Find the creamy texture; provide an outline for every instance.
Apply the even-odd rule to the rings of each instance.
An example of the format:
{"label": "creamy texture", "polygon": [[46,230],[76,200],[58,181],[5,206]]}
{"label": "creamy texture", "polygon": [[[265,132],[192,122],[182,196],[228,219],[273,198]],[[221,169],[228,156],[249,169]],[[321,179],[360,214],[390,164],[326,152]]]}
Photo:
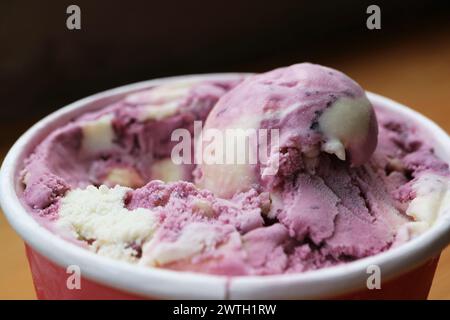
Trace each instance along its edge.
{"label": "creamy texture", "polygon": [[[33,213],[51,221],[53,230],[65,237],[69,236],[98,254],[148,267],[226,275],[262,275],[308,271],[349,262],[379,253],[401,244],[424,232],[443,216],[450,214],[449,177],[448,165],[436,156],[426,137],[417,125],[370,103],[362,90],[355,82],[336,70],[310,64],[299,64],[244,79],[205,81],[174,81],[158,87],[131,94],[99,111],[85,114],[51,133],[26,160],[20,178],[25,187],[21,197]],[[271,148],[267,161],[253,165],[175,165],[169,157],[175,142],[170,141],[170,134],[176,128],[185,128],[192,133],[195,120],[206,121],[205,127],[219,130],[246,129],[280,129],[279,148]],[[280,169],[273,175],[267,175],[265,170],[276,158]]]}
{"label": "creamy texture", "polygon": [[[88,113],[51,133],[36,149],[32,155],[26,159],[22,177],[25,187],[23,198],[27,205],[35,210],[56,211],[55,202],[71,188],[83,188],[91,184],[96,185],[104,184],[111,186],[118,184],[135,188],[142,186],[151,179],[191,179],[192,165],[173,165],[170,171],[166,170],[171,151],[175,143],[170,140],[171,132],[177,128],[184,128],[192,132],[193,122],[198,120],[203,122],[219,97],[241,80],[237,78],[233,80],[203,81],[180,81],[155,88],[131,94],[99,111]],[[169,103],[177,108],[168,113],[165,106]],[[176,93],[164,95],[174,89]]]}
{"label": "creamy texture", "polygon": [[124,206],[125,195],[131,189],[117,185],[111,189],[103,185],[98,188],[89,185],[86,189],[77,189],[70,191],[61,199],[58,214],[58,219],[55,224],[58,229],[65,230],[78,240],[89,242],[90,248],[99,254],[130,261],[134,261],[139,254],[136,250],[136,246],[139,246],[150,238],[158,225],[158,216],[150,210],[141,208],[129,210]]}
{"label": "creamy texture", "polygon": [[197,182],[199,186],[204,187],[223,197],[229,197],[237,191],[246,191],[256,184],[270,188],[284,179],[282,167],[278,175],[264,175],[264,170],[271,162],[291,158],[291,153],[297,153],[303,157],[303,164],[297,161],[296,165],[306,167],[309,159],[311,172],[317,165],[317,156],[322,151],[336,155],[342,160],[348,159],[353,165],[361,165],[369,159],[376,146],[377,138],[376,117],[363,89],[354,81],[339,71],[316,65],[306,63],[278,69],[248,78],[221,98],[208,117],[205,126],[205,130],[214,129],[224,132],[231,129],[279,129],[279,145],[273,150],[269,145],[269,155],[267,161],[260,161],[256,166],[249,163],[238,167],[234,164],[201,164],[197,170]]}

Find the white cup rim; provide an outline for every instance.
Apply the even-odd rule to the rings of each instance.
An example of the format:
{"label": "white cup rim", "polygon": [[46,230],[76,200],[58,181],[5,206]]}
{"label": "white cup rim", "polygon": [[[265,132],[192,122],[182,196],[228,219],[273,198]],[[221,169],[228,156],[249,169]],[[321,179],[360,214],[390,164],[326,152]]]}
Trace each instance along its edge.
{"label": "white cup rim", "polygon": [[[29,246],[59,266],[78,265],[84,277],[114,288],[143,296],[173,299],[276,299],[309,298],[337,296],[362,287],[367,278],[366,268],[371,265],[378,265],[382,271],[384,279],[388,280],[415,268],[441,252],[450,241],[450,216],[445,217],[423,234],[400,246],[376,255],[345,264],[304,273],[262,276],[250,276],[228,277],[141,267],[100,256],[67,241],[52,233],[37,222],[24,207],[16,193],[16,175],[27,149],[36,137],[81,113],[98,108],[94,102],[105,105],[109,101],[128,93],[178,79],[217,79],[243,77],[244,73],[219,73],[215,74],[191,75],[158,79],[140,82],[105,91],[74,102],[40,120],[22,135],[11,148],[4,160],[0,172],[0,204],[10,224]],[[446,132],[426,117],[401,104],[379,95],[367,92],[369,99],[375,104],[396,112],[417,122],[432,138],[441,150],[441,155],[450,163],[450,139]]]}

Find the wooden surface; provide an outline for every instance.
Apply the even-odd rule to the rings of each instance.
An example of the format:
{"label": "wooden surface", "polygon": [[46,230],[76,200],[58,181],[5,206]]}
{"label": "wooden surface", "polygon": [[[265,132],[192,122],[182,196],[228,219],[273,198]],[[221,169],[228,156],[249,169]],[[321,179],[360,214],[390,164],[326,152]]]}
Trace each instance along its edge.
{"label": "wooden surface", "polygon": [[[450,28],[440,28],[432,32],[414,33],[399,40],[394,39],[382,44],[374,44],[364,49],[358,48],[356,52],[342,53],[337,56],[319,61],[309,59],[314,62],[320,62],[340,69],[355,79],[366,89],[389,97],[405,104],[421,112],[435,121],[450,133],[450,41]],[[31,299],[35,298],[28,266],[24,255],[23,244],[16,234],[11,230],[4,217],[0,214],[0,299]],[[430,295],[431,299],[450,299],[450,247],[442,255]],[[4,155],[12,141],[19,135],[22,129],[20,125],[12,124],[4,124],[2,128],[2,145],[0,145],[0,155]],[[9,139],[4,139],[5,135],[10,135]]]}

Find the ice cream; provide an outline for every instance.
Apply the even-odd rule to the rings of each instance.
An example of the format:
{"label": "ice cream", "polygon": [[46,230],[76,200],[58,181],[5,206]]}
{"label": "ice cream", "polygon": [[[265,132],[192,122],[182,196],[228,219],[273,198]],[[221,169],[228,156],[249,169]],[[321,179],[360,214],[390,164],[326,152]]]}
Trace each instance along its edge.
{"label": "ice cream", "polygon": [[174,165],[170,159],[170,153],[174,143],[170,140],[171,132],[176,128],[185,128],[191,131],[194,120],[204,120],[221,95],[241,80],[237,79],[233,80],[213,81],[177,81],[129,95],[117,102],[97,112],[91,112],[54,131],[37,147],[35,151],[26,161],[22,176],[25,187],[23,198],[26,204],[35,210],[51,211],[59,198],[72,188],[83,188],[89,185],[104,185],[112,186],[116,184],[136,188],[153,179],[171,181],[191,179],[192,165]]}
{"label": "ice cream", "polygon": [[[377,141],[377,126],[374,111],[362,88],[350,78],[338,71],[317,65],[304,63],[258,75],[247,79],[219,101],[207,119],[205,130],[213,128],[223,131],[237,129],[280,129],[278,148],[268,147],[268,160],[255,166],[248,164],[238,166],[234,164],[226,165],[211,165],[203,164],[199,166],[197,183],[221,196],[229,197],[237,191],[247,190],[255,184],[272,185],[306,166],[313,170],[317,165],[315,161],[321,152],[334,154],[341,160],[348,159],[351,164],[358,165],[365,163],[375,149]],[[281,166],[278,175],[268,175],[263,171],[274,161],[279,161]],[[299,156],[303,159],[292,159]]]}
{"label": "ice cream", "polygon": [[[78,244],[100,255],[147,267],[225,275],[260,275],[304,272],[346,263],[382,252],[399,245],[424,232],[450,210],[450,182],[448,165],[436,156],[420,126],[376,105],[372,105],[359,85],[339,71],[316,65],[304,63],[241,79],[183,81],[175,80],[161,86],[130,94],[119,101],[98,111],[87,113],[54,131],[40,143],[26,160],[19,178],[24,186],[21,198],[32,214],[50,222],[52,231],[65,238],[75,239]],[[172,132],[179,127],[194,133],[194,121],[204,121],[203,134],[207,137],[211,128],[216,134],[238,129],[238,139],[250,129],[266,132],[277,128],[279,137],[269,137],[265,151],[267,156],[254,163],[224,163],[174,164],[170,156],[176,142],[171,139]],[[191,149],[198,147],[210,155],[226,152],[207,140],[192,141]],[[247,140],[251,143],[261,145],[261,140]]]}

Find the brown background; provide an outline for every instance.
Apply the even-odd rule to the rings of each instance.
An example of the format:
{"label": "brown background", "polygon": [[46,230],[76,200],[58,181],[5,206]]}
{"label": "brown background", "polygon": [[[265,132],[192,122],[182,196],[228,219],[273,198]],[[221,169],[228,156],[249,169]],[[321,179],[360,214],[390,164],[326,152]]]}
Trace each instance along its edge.
{"label": "brown background", "polygon": [[[338,68],[352,77],[367,89],[399,101],[421,112],[450,132],[450,17],[447,4],[412,1],[403,4],[390,1],[377,1],[382,10],[382,30],[370,31],[365,27],[365,8],[371,3],[363,1],[315,2],[279,0],[276,5],[263,6],[260,1],[247,1],[243,4],[231,0],[219,5],[210,1],[189,2],[163,1],[128,1],[122,4],[99,1],[77,1],[82,11],[82,31],[68,31],[65,27],[67,1],[49,2],[2,1],[0,5],[0,121],[0,160],[22,132],[41,117],[69,102],[101,90],[124,84],[156,77],[190,73],[233,71],[261,71],[302,61],[310,61]],[[10,228],[4,217],[0,213],[0,299],[31,299],[35,298],[21,240]],[[450,249],[446,250],[441,259],[430,296],[437,299],[450,299]]]}

